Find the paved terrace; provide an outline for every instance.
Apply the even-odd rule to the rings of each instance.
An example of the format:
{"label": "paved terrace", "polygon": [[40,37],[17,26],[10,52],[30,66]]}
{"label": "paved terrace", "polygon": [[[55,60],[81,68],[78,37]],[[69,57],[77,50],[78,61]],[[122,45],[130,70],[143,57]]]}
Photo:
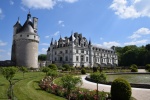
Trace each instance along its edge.
{"label": "paved terrace", "polygon": [[[138,100],[150,100],[150,89],[136,88],[132,88],[132,96]],[[92,90],[96,90],[96,83],[90,82],[86,80],[85,79],[86,75],[83,75],[81,76],[83,83],[81,87]],[[99,91],[111,92],[110,91],[111,86],[109,85],[99,84],[98,87]],[[139,71],[141,72],[145,71],[143,70]]]}

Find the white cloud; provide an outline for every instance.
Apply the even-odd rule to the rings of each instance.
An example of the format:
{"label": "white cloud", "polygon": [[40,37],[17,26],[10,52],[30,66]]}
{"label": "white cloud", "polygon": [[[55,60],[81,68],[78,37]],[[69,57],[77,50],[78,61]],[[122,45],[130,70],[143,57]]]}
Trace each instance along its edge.
{"label": "white cloud", "polygon": [[60,32],[61,31],[56,31],[58,32],[55,32],[53,36],[58,36]]}
{"label": "white cloud", "polygon": [[22,6],[20,7],[21,9],[22,10],[26,12],[27,12],[27,9]]}
{"label": "white cloud", "polygon": [[42,43],[40,45],[47,46],[51,45],[47,43]]}
{"label": "white cloud", "polygon": [[60,24],[63,28],[65,26],[64,23],[64,21],[60,20],[58,22],[59,26]]}
{"label": "white cloud", "polygon": [[109,42],[103,42],[103,44],[99,44],[95,43],[92,45],[103,47],[109,48],[113,46],[121,46],[121,44],[117,42],[113,41]]}
{"label": "white cloud", "polygon": [[132,39],[136,39],[142,37],[143,35],[147,35],[150,34],[150,29],[146,28],[142,27],[144,28],[141,28],[134,32],[133,35],[129,36],[128,38]]}
{"label": "white cloud", "polygon": [[39,50],[39,54],[46,54],[47,50],[47,48],[42,48],[40,52]]}
{"label": "white cloud", "polygon": [[1,49],[0,48],[0,52],[5,52],[5,50]]}
{"label": "white cloud", "polygon": [[4,17],[2,9],[0,7],[0,19],[3,19]]}
{"label": "white cloud", "polygon": [[7,43],[0,40],[0,46],[4,46],[8,44]]}
{"label": "white cloud", "polygon": [[62,2],[73,3],[79,1],[77,0],[57,0]]}
{"label": "white cloud", "polygon": [[27,7],[29,8],[40,9],[53,9],[54,5],[55,7],[56,1],[57,0],[22,0],[22,4]]}
{"label": "white cloud", "polygon": [[14,2],[11,0],[9,1],[10,5],[14,5]]}
{"label": "white cloud", "polygon": [[45,36],[45,38],[49,38],[51,36]]}
{"label": "white cloud", "polygon": [[143,40],[133,41],[125,43],[123,44],[126,45],[135,45],[146,44],[148,40],[144,39]]}
{"label": "white cloud", "polygon": [[100,40],[103,40],[102,36],[101,38],[100,36]]}
{"label": "white cloud", "polygon": [[120,18],[124,18],[124,19],[128,18],[132,18],[145,17],[150,17],[150,8],[149,3],[150,5],[150,0],[113,0],[113,2],[110,6],[111,9],[115,11],[115,14],[119,16]]}
{"label": "white cloud", "polygon": [[9,52],[6,53],[8,54],[6,55],[11,56],[11,53]]}

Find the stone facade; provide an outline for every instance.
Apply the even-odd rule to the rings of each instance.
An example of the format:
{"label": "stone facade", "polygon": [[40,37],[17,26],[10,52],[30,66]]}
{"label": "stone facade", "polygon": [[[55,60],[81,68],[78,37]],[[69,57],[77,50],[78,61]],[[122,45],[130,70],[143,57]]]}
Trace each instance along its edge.
{"label": "stone facade", "polygon": [[118,58],[116,52],[115,54],[115,49],[114,45],[111,49],[108,49],[96,46],[91,44],[91,41],[88,41],[84,36],[83,38],[82,34],[74,33],[69,37],[61,38],[57,41],[53,41],[53,38],[50,44],[50,46],[47,51],[47,65],[54,63],[60,66],[63,64],[68,64],[75,67],[90,67],[97,66],[99,65],[103,67],[106,66],[112,66],[110,67],[117,66],[118,64]]}
{"label": "stone facade", "polygon": [[30,68],[30,67],[34,68],[38,68],[38,49],[39,37],[37,33],[37,26],[38,18],[34,17],[33,16],[33,21],[31,21],[31,16],[30,11],[27,15],[27,19],[24,24],[23,27],[20,23],[19,18],[18,20],[14,26],[13,25],[14,30],[13,35],[13,39],[12,50],[11,61],[13,61],[14,62],[16,66],[24,66]]}

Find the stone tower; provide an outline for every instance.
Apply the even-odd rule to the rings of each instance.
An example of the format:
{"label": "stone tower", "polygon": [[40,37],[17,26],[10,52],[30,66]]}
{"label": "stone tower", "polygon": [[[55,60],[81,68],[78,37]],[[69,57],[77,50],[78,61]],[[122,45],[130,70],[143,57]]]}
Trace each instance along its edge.
{"label": "stone tower", "polygon": [[37,26],[38,18],[34,17],[33,16],[33,21],[31,21],[31,16],[30,11],[27,15],[27,18],[23,26],[20,24],[19,17],[18,20],[14,26],[12,27],[14,28],[13,37],[12,52],[11,59],[14,63],[15,61],[16,66],[24,66],[28,68],[38,68],[38,49],[39,37],[37,33]]}

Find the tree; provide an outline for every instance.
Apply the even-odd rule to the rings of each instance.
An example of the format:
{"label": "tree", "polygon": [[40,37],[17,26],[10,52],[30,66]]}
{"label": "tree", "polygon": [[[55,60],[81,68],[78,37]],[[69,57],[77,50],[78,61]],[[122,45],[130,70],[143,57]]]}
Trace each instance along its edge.
{"label": "tree", "polygon": [[54,79],[55,78],[58,76],[58,72],[55,70],[49,70],[49,73],[48,71],[47,76],[51,76],[52,82]]}
{"label": "tree", "polygon": [[28,69],[25,67],[20,67],[20,71],[24,72],[23,73],[23,79],[24,77],[25,72],[28,72]]}
{"label": "tree", "polygon": [[13,87],[12,79],[15,75],[15,73],[16,73],[18,69],[15,67],[6,67],[2,69],[2,74],[9,82],[9,87],[8,91],[9,89],[8,94],[9,99],[12,99],[13,97],[13,92],[12,85]]}
{"label": "tree", "polygon": [[48,67],[44,67],[42,70],[42,72],[46,73],[46,76],[47,74],[50,70],[50,68]]}
{"label": "tree", "polygon": [[46,61],[46,54],[41,54],[38,56],[38,60],[41,61]]}
{"label": "tree", "polygon": [[50,64],[48,67],[53,70],[58,70],[57,66],[54,64]]}
{"label": "tree", "polygon": [[67,90],[68,100],[70,100],[70,95],[72,91],[77,85],[82,84],[81,78],[79,77],[75,77],[71,75],[66,75],[61,78],[61,83],[62,87],[66,89]]}
{"label": "tree", "polygon": [[68,64],[65,64],[62,66],[64,71],[70,71],[71,68],[70,67]]}
{"label": "tree", "polygon": [[95,73],[91,73],[90,76],[91,79],[95,82],[96,82],[97,86],[97,100],[98,98],[98,83],[101,82],[106,82],[106,74],[102,72],[103,73],[96,72]]}

